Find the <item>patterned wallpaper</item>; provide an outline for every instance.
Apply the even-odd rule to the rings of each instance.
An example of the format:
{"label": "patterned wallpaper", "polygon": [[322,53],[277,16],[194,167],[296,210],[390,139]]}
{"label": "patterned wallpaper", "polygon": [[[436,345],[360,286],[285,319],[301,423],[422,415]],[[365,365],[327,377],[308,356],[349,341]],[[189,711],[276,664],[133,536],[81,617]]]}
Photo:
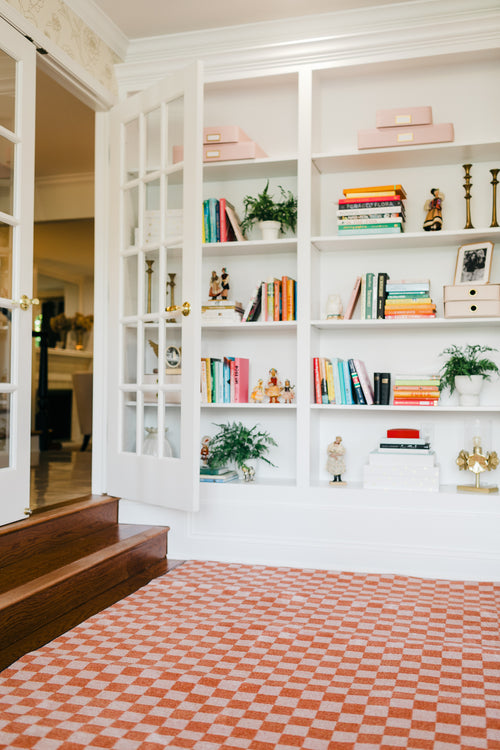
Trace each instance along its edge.
{"label": "patterned wallpaper", "polygon": [[40,30],[61,49],[73,59],[81,65],[100,83],[111,92],[116,93],[117,89],[114,72],[114,64],[120,61],[117,55],[61,0],[6,0],[10,5]]}

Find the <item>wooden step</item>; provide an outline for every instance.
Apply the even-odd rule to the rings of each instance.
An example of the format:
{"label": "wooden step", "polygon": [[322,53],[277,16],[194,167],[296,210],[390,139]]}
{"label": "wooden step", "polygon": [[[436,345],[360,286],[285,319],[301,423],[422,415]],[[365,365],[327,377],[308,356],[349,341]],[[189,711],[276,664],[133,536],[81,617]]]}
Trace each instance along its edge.
{"label": "wooden step", "polygon": [[0,529],[0,670],[27,652],[39,647],[87,618],[133,592],[152,579],[167,572],[167,541],[168,527],[152,527],[117,523],[118,499],[91,496],[71,506],[65,506]]}

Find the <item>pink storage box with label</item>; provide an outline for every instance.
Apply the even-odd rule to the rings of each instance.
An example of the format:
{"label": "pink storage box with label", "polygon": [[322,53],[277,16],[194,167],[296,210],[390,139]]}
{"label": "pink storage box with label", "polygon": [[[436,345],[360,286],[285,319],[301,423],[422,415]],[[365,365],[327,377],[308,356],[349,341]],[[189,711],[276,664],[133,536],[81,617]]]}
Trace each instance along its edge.
{"label": "pink storage box with label", "polygon": [[[251,141],[232,143],[223,143],[216,145],[203,145],[203,162],[210,162],[247,159],[264,158],[268,156],[257,144]],[[183,160],[183,146],[173,146],[173,162],[176,163]]]}
{"label": "pink storage box with label", "polygon": [[407,127],[388,127],[377,129],[358,131],[358,149],[380,148],[387,147],[416,145],[421,144],[444,142],[449,142],[454,140],[454,131],[453,124],[449,123],[425,125]]}
{"label": "pink storage box with label", "polygon": [[432,108],[429,106],[421,106],[419,107],[412,107],[377,110],[376,115],[376,128],[409,126],[432,124]]}
{"label": "pink storage box with label", "polygon": [[478,300],[474,301],[470,300],[464,301],[450,301],[444,303],[444,314],[445,318],[465,317],[500,317],[500,300]]}
{"label": "pink storage box with label", "polygon": [[246,142],[251,141],[249,137],[242,129],[237,126],[229,125],[221,126],[205,127],[203,130],[203,143],[208,145],[212,144],[238,142]]}

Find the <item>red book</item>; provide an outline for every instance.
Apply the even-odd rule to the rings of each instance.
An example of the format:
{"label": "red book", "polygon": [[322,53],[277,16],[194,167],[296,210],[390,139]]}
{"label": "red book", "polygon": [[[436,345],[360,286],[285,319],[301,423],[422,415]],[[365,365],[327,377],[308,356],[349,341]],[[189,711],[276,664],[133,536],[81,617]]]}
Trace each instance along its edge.
{"label": "red book", "polygon": [[418,429],[410,428],[392,428],[387,430],[386,436],[389,438],[420,438],[420,432]]}
{"label": "red book", "polygon": [[314,389],[315,397],[315,403],[322,404],[321,381],[319,361],[319,357],[314,357],[313,360]]}
{"label": "red book", "polygon": [[226,203],[226,199],[222,197],[219,201],[220,225],[220,242],[228,242],[228,228],[227,224]]}
{"label": "red book", "polygon": [[236,357],[234,360],[234,403],[248,403],[249,366],[249,360],[246,358],[240,358]]}
{"label": "red book", "polygon": [[439,399],[393,399],[393,404],[396,406],[437,406]]}
{"label": "red book", "polygon": [[400,196],[391,195],[385,196],[377,195],[379,196],[364,196],[358,195],[355,197],[350,197],[340,198],[338,201],[339,205],[350,203],[382,202],[390,202],[397,201],[401,200]]}

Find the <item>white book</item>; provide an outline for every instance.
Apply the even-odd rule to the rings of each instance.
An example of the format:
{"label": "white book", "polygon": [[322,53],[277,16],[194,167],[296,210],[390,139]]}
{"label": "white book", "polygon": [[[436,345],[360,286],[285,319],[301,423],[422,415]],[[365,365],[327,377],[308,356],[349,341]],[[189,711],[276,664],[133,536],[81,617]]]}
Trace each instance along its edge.
{"label": "white book", "polygon": [[410,467],[420,466],[431,467],[435,465],[435,451],[420,451],[411,453],[399,451],[381,452],[378,449],[370,452],[368,457],[369,465],[386,467],[395,466],[412,466]]}

